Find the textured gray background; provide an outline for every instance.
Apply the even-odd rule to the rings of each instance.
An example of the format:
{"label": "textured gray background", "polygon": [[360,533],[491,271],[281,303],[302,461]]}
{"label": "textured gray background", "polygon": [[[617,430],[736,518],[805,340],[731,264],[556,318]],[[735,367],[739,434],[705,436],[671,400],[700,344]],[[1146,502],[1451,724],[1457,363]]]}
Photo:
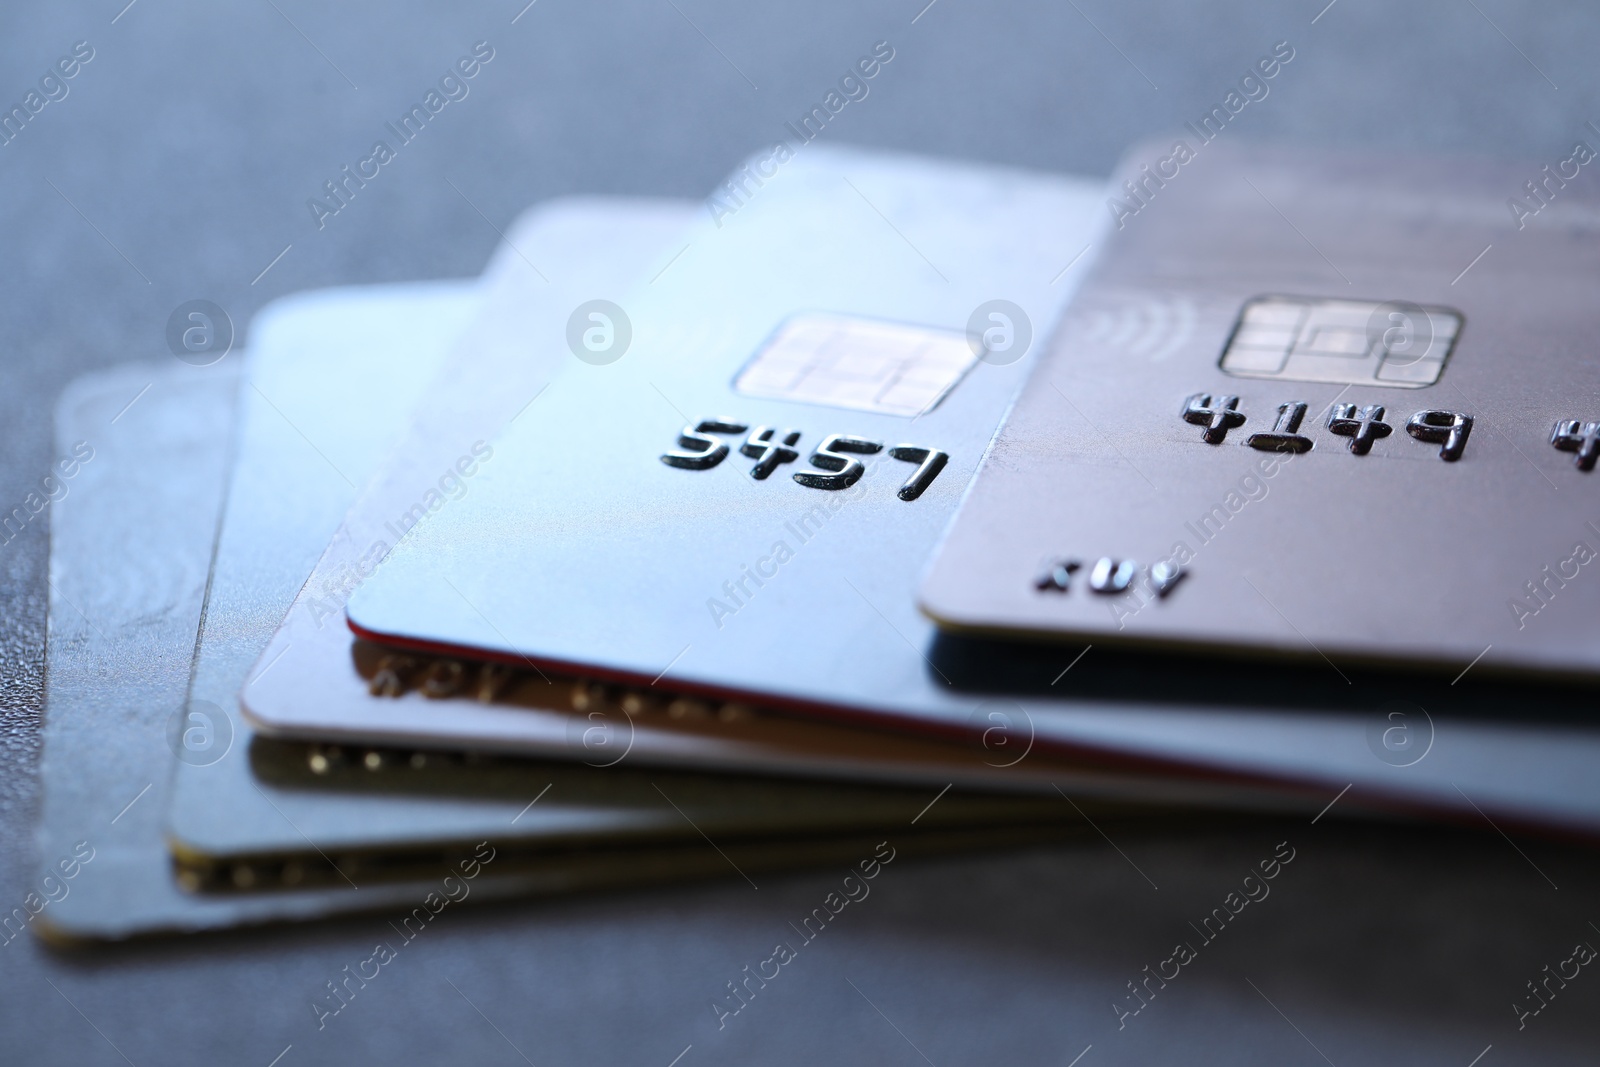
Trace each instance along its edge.
{"label": "textured gray background", "polygon": [[[809,107],[874,40],[889,39],[899,55],[825,134],[846,142],[1094,174],[1107,173],[1125,143],[1200,114],[1274,41],[1290,39],[1299,55],[1234,125],[1240,137],[1513,157],[1533,173],[1594,133],[1600,12],[1579,2],[1340,0],[1312,25],[1323,3],[936,3],[913,24],[924,1],[782,5],[660,0],[606,6],[539,0],[514,23],[523,1],[473,5],[367,4],[331,12],[306,0],[243,0],[230,6],[100,0],[92,4],[9,6],[0,18],[0,100],[16,100],[75,40],[91,40],[98,55],[0,156],[0,501],[7,511],[36,484],[50,459],[49,409],[63,384],[87,368],[163,356],[167,314],[194,296],[221,302],[241,325],[266,299],[308,286],[476,273],[502,225],[536,199],[576,191],[702,196],[731,164]],[[1137,1063],[1415,1063],[1480,1064],[1592,1062],[1600,1023],[1600,977],[1584,972],[1520,1033],[1510,1005],[1529,980],[1585,938],[1600,944],[1595,853],[1483,831],[1362,828],[1329,817],[1316,825],[1260,826],[1145,837],[1036,851],[895,866],[721,1033],[707,1002],[823,897],[836,874],[767,878],[547,905],[453,911],[319,1034],[307,1005],[314,990],[384,933],[382,919],[64,956],[22,939],[0,950],[0,1058],[8,1062],[269,1064],[356,1062],[611,1063],[727,1062],[1040,1063]],[[44,630],[46,527],[41,521],[1,550],[0,911],[28,893]],[[479,38],[498,50],[470,90],[319,233],[304,202]],[[1120,1034],[1109,1004],[1284,837],[1300,851],[1274,888]]]}

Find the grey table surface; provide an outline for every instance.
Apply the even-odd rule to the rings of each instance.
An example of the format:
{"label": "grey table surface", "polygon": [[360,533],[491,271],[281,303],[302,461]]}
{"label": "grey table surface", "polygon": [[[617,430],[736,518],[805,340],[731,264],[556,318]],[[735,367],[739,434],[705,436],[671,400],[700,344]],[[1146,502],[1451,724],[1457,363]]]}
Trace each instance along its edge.
{"label": "grey table surface", "polygon": [[[310,286],[475,274],[515,212],[542,198],[576,191],[701,196],[746,152],[771,142],[879,39],[897,49],[894,61],[824,135],[857,144],[1091,174],[1107,174],[1125,144],[1204,113],[1277,41],[1290,41],[1297,57],[1235,124],[1239,135],[1362,149],[1490,155],[1526,160],[1530,178],[1582,138],[1598,144],[1600,10],[1581,2],[1300,0],[1290,3],[975,3],[959,0],[783,5],[681,0],[583,6],[564,0],[428,5],[96,0],[72,5],[9,5],[0,16],[0,99],[17,102],[79,40],[96,56],[0,153],[0,502],[20,502],[50,463],[50,409],[63,384],[87,369],[164,355],[166,317],[183,300],[214,299],[242,325],[267,299]],[[1472,828],[1376,827],[1338,821],[1337,811],[1315,824],[1207,825],[1061,846],[898,864],[720,1030],[709,1004],[833,889],[842,872],[819,872],[565,901],[455,911],[319,1032],[309,1001],[328,978],[371,953],[382,918],[64,955],[22,938],[0,949],[0,1060],[10,1063],[540,1063],[1082,1063],[1593,1063],[1600,1034],[1600,979],[1581,972],[1521,1026],[1512,1005],[1581,941],[1600,943],[1600,867],[1592,850]],[[45,627],[47,527],[40,521],[0,549],[0,901],[7,911],[30,891]],[[320,231],[305,202],[479,39],[497,51],[470,91]],[[1297,851],[1271,890],[1120,1029],[1113,1005],[1207,913],[1282,839]]]}

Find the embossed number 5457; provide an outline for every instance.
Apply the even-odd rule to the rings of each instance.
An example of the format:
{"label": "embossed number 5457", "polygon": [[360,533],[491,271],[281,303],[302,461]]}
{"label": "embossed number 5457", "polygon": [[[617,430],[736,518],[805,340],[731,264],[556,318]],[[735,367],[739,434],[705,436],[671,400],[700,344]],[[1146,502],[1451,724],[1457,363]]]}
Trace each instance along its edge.
{"label": "embossed number 5457", "polygon": [[[764,480],[780,465],[798,460],[800,431],[763,426],[752,429],[744,423],[725,418],[707,418],[683,428],[677,440],[678,449],[668,451],[659,458],[670,466],[691,470],[708,470],[720,464],[729,454],[730,446],[710,435],[734,435],[748,433],[739,453],[757,461],[750,473],[753,479]],[[796,483],[812,488],[833,491],[849,488],[861,478],[867,468],[856,456],[882,452],[883,443],[846,434],[829,434],[809,457],[809,466],[791,474]],[[902,443],[887,449],[890,458],[916,464],[916,468],[897,491],[898,498],[908,501],[918,499],[948,463],[948,453],[930,447]]]}

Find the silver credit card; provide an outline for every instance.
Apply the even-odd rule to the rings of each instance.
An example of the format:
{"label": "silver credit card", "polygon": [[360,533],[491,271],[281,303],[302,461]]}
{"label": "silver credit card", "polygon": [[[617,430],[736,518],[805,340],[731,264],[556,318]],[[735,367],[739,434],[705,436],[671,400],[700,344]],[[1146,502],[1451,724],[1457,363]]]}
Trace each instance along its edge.
{"label": "silver credit card", "polygon": [[[1149,182],[1104,254],[989,455],[921,590],[924,609],[948,630],[1296,657],[1342,672],[1360,663],[1593,674],[1600,665],[1600,359],[1594,341],[1600,321],[1600,190],[1588,174],[1569,181],[1546,213],[1520,230],[1505,203],[1523,184],[1516,166],[1217,147],[1161,185]],[[1130,172],[1150,153],[1134,150]]]}

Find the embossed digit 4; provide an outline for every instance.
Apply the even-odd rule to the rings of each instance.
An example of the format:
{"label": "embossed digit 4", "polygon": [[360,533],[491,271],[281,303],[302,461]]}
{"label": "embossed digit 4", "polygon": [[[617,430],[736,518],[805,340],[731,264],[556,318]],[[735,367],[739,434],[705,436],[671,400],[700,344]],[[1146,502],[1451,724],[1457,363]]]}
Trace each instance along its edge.
{"label": "embossed digit 4", "polygon": [[1212,393],[1195,393],[1186,398],[1180,414],[1186,422],[1205,427],[1202,438],[1205,443],[1214,445],[1221,444],[1229,431],[1244,424],[1246,416],[1237,410],[1240,397],[1233,395],[1219,395],[1214,405]]}
{"label": "embossed digit 4", "polygon": [[757,460],[749,475],[756,480],[765,480],[781,464],[796,461],[799,457],[799,452],[793,448],[801,436],[800,431],[785,429],[779,438],[777,429],[767,426],[757,426],[740,447],[741,454]]}
{"label": "embossed digit 4", "polygon": [[1382,405],[1358,406],[1354,404],[1335,404],[1330,411],[1327,426],[1331,433],[1349,438],[1348,445],[1349,451],[1355,455],[1367,455],[1373,442],[1389,436],[1392,428],[1383,421],[1386,408]]}
{"label": "embossed digit 4", "polygon": [[1559,420],[1555,423],[1551,436],[1551,444],[1558,449],[1576,453],[1575,464],[1580,471],[1588,472],[1593,470],[1600,455],[1600,421]]}

